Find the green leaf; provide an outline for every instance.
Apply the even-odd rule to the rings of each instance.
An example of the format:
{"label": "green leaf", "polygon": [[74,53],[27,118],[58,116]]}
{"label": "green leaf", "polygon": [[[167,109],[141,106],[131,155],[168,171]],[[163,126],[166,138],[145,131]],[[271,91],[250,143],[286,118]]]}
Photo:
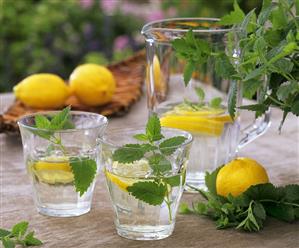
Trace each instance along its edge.
{"label": "green leaf", "polygon": [[26,236],[24,240],[25,244],[28,246],[38,246],[43,244],[42,241],[41,241],[38,239],[34,237],[34,233],[33,231],[28,234]]}
{"label": "green leaf", "polygon": [[29,223],[25,221],[21,221],[23,222],[20,222],[13,226],[12,231],[11,230],[12,235],[17,236],[15,237],[22,236],[23,236],[27,230],[28,229],[28,225]]}
{"label": "green leaf", "polygon": [[183,202],[182,204],[181,202],[179,209],[179,213],[184,214],[190,214],[194,212],[189,208],[188,204]]}
{"label": "green leaf", "polygon": [[291,184],[293,185],[288,185],[284,187],[285,194],[284,199],[289,202],[299,202],[299,185]]}
{"label": "green leaf", "polygon": [[221,107],[222,99],[221,97],[216,97],[212,99],[211,98],[210,104],[209,102],[210,107],[215,108],[216,108],[216,109]]}
{"label": "green leaf", "polygon": [[216,184],[216,180],[219,170],[224,166],[221,166],[219,167],[211,173],[207,172],[206,171],[205,179],[205,183],[207,187],[209,192],[214,195],[217,195]]}
{"label": "green leaf", "polygon": [[16,246],[14,241],[7,237],[5,237],[2,239],[2,243],[4,247],[5,248],[14,248]]}
{"label": "green leaf", "polygon": [[226,54],[222,53],[216,57],[215,58],[215,70],[216,74],[220,77],[222,77],[226,79],[231,78],[232,75],[236,74],[235,68],[233,66],[229,58]]}
{"label": "green leaf", "polygon": [[277,219],[288,222],[291,222],[295,220],[295,214],[294,209],[292,206],[286,205],[283,203],[267,203],[269,204],[264,204],[267,215],[269,215]]}
{"label": "green leaf", "polygon": [[67,126],[69,127],[70,126],[69,119],[70,110],[70,106],[68,106],[61,111],[55,115],[53,117],[51,121],[51,128],[52,130],[56,130],[63,129],[65,124],[68,122]]}
{"label": "green leaf", "polygon": [[287,24],[288,24],[288,20],[284,9],[279,5],[274,9],[272,10],[270,19],[271,19],[272,24],[274,29],[284,29]]}
{"label": "green leaf", "polygon": [[240,8],[236,0],[234,2],[234,10],[229,13],[229,14],[222,17],[219,23],[221,25],[227,25],[240,24],[243,20],[245,18],[245,14],[244,13]]}
{"label": "green leaf", "polygon": [[122,163],[131,163],[135,161],[139,160],[144,157],[145,151],[144,147],[141,146],[143,145],[137,144],[128,144],[120,148],[115,151],[114,152],[112,156],[113,160]]}
{"label": "green leaf", "polygon": [[263,113],[267,111],[269,107],[267,105],[263,104],[252,104],[254,105],[250,105],[240,106],[239,109],[243,109],[252,111],[259,112]]}
{"label": "green leaf", "polygon": [[35,124],[36,128],[43,129],[47,129],[49,128],[51,124],[49,120],[45,116],[41,115],[36,115],[35,118]]}
{"label": "green leaf", "polygon": [[234,118],[235,116],[236,107],[237,95],[237,83],[236,81],[232,81],[231,84],[229,93],[228,98],[228,110],[231,117]]}
{"label": "green leaf", "polygon": [[95,160],[91,159],[72,157],[70,160],[70,165],[72,169],[72,171],[74,175],[74,180],[76,191],[80,193],[80,197],[81,196],[87,191],[89,187],[92,183],[95,177],[97,170],[97,165]]}
{"label": "green leaf", "polygon": [[180,186],[181,182],[181,175],[173,175],[175,176],[165,177],[164,176],[163,181],[168,184],[172,187],[175,187]]}
{"label": "green leaf", "polygon": [[298,83],[293,83],[287,82],[282,84],[281,84],[278,89],[276,93],[279,100],[284,101],[288,98],[290,94],[292,94],[298,90],[299,88]]}
{"label": "green leaf", "polygon": [[10,234],[11,232],[8,230],[0,228],[0,240],[3,236],[4,237]]}
{"label": "green leaf", "polygon": [[195,66],[193,62],[188,61],[186,65],[185,66],[183,76],[185,85],[186,87],[189,83],[192,77],[192,74],[195,69]]}
{"label": "green leaf", "polygon": [[161,126],[160,121],[156,114],[153,114],[149,119],[146,126],[146,134],[150,142],[151,141],[157,141],[163,138],[164,137],[161,133]]}
{"label": "green leaf", "polygon": [[160,143],[159,148],[161,152],[165,155],[170,155],[176,151],[179,146],[185,142],[186,138],[183,136],[176,136],[168,139],[166,139]]}
{"label": "green leaf", "polygon": [[160,154],[156,154],[152,156],[148,158],[148,160],[151,167],[154,173],[154,174],[159,175],[171,170],[172,167],[170,161],[167,160],[166,157]]}
{"label": "green leaf", "polygon": [[140,141],[148,141],[148,138],[146,134],[137,134],[133,136],[134,138]]}
{"label": "green leaf", "polygon": [[291,111],[294,115],[299,116],[299,100],[297,101],[292,105],[291,110]]}
{"label": "green leaf", "polygon": [[264,220],[266,219],[266,213],[264,208],[262,204],[256,201],[254,202],[253,211],[254,215],[258,217],[259,219]]}
{"label": "green leaf", "polygon": [[247,196],[249,198],[253,200],[257,200],[257,201],[261,200],[270,199],[274,200],[278,200],[282,198],[284,193],[280,188],[276,188],[273,184],[269,183],[264,183],[266,184],[260,184],[252,186],[246,190],[243,194]]}
{"label": "green leaf", "polygon": [[265,66],[261,66],[253,70],[248,74],[246,76],[244,79],[244,81],[249,81],[247,80],[255,79],[262,76],[262,75],[265,71],[266,70]]}
{"label": "green leaf", "polygon": [[203,89],[200,87],[196,87],[195,90],[196,95],[197,94],[199,101],[200,102],[204,101],[205,97],[205,93]]}
{"label": "green leaf", "polygon": [[148,182],[144,181],[143,182],[139,182],[135,183],[131,186],[127,187],[128,192],[129,192],[137,199],[145,202],[151,205],[155,206],[160,205],[163,203],[165,194],[167,193],[167,189],[165,185],[163,184],[159,184],[155,182],[148,181]]}
{"label": "green leaf", "polygon": [[252,99],[252,97],[256,94],[258,90],[263,84],[264,83],[260,80],[254,79],[255,80],[250,80],[243,82],[243,93],[246,98]]}

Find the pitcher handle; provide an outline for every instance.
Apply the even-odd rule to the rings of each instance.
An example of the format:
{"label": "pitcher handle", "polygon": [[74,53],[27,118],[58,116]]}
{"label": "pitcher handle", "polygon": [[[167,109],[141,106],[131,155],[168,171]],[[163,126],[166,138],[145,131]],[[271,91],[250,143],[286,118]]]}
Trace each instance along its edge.
{"label": "pitcher handle", "polygon": [[248,126],[241,130],[241,135],[243,136],[240,141],[238,146],[238,150],[242,148],[246,145],[254,140],[258,137],[265,133],[269,127],[271,123],[270,121],[270,117],[271,113],[269,109],[262,117],[256,119]]}

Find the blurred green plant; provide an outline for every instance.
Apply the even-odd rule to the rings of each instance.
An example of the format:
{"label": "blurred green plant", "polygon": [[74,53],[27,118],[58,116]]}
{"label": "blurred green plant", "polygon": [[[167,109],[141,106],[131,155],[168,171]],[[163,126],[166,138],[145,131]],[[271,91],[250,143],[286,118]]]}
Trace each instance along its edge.
{"label": "blurred green plant", "polygon": [[[6,91],[10,91],[15,84],[25,77],[31,74],[41,72],[48,72],[55,73],[66,79],[78,64],[86,62],[101,63],[106,64],[113,59],[113,41],[117,36],[125,34],[129,37],[133,37],[133,35],[141,29],[143,22],[131,16],[124,16],[120,12],[116,13],[112,16],[106,16],[101,9],[100,5],[100,1],[91,1],[93,6],[85,7],[81,5],[79,0],[70,0],[66,1],[54,0],[0,0],[0,18],[1,22],[0,29],[0,52],[2,59],[0,61],[0,92]],[[128,56],[127,52],[122,54],[118,52],[117,59],[123,59],[121,55]],[[132,48],[136,48],[136,44],[133,44],[135,39],[130,39]]]}

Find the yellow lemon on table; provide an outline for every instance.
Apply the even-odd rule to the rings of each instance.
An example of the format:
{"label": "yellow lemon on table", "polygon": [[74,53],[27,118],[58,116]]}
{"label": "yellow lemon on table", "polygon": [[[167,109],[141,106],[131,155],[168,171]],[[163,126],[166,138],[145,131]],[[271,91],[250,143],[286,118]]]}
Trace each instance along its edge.
{"label": "yellow lemon on table", "polygon": [[72,90],[79,100],[82,103],[89,106],[94,106],[103,105],[110,102],[115,91],[116,85],[115,79],[113,75],[110,70],[105,67],[95,64],[84,64],[77,67],[72,73],[70,77],[70,85]]}
{"label": "yellow lemon on table", "polygon": [[33,166],[33,170],[35,174],[38,178],[41,181],[45,183],[52,184],[60,183],[65,184],[73,182],[74,178],[71,167],[68,161],[61,161],[57,162],[53,161],[37,161]]}
{"label": "yellow lemon on table", "polygon": [[250,186],[259,184],[268,183],[269,179],[266,170],[256,161],[252,159],[248,158],[244,158],[240,157],[233,160],[220,169],[217,176],[216,180],[216,184],[217,194],[222,196],[226,196],[230,194],[237,196],[247,190]]}
{"label": "yellow lemon on table", "polygon": [[47,73],[43,73],[39,74],[34,74],[24,79],[13,88],[16,98],[23,102],[25,104],[31,107],[35,108],[50,109],[63,107],[66,100],[70,94],[70,90],[63,80],[63,79],[56,75]]}

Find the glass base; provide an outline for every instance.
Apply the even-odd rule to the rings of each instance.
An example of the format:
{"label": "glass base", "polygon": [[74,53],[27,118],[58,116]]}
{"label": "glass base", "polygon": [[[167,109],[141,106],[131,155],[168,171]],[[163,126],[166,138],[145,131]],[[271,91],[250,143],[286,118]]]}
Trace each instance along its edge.
{"label": "glass base", "polygon": [[121,225],[116,227],[118,235],[125,238],[133,240],[159,240],[164,239],[170,236],[172,233],[174,229],[174,222],[173,224],[160,226],[147,226],[141,225],[143,226],[137,226]]}
{"label": "glass base", "polygon": [[43,215],[55,217],[71,217],[80,216],[89,212],[91,208],[88,206],[89,207],[79,208],[62,208],[62,209],[46,207],[37,207],[38,212]]}

